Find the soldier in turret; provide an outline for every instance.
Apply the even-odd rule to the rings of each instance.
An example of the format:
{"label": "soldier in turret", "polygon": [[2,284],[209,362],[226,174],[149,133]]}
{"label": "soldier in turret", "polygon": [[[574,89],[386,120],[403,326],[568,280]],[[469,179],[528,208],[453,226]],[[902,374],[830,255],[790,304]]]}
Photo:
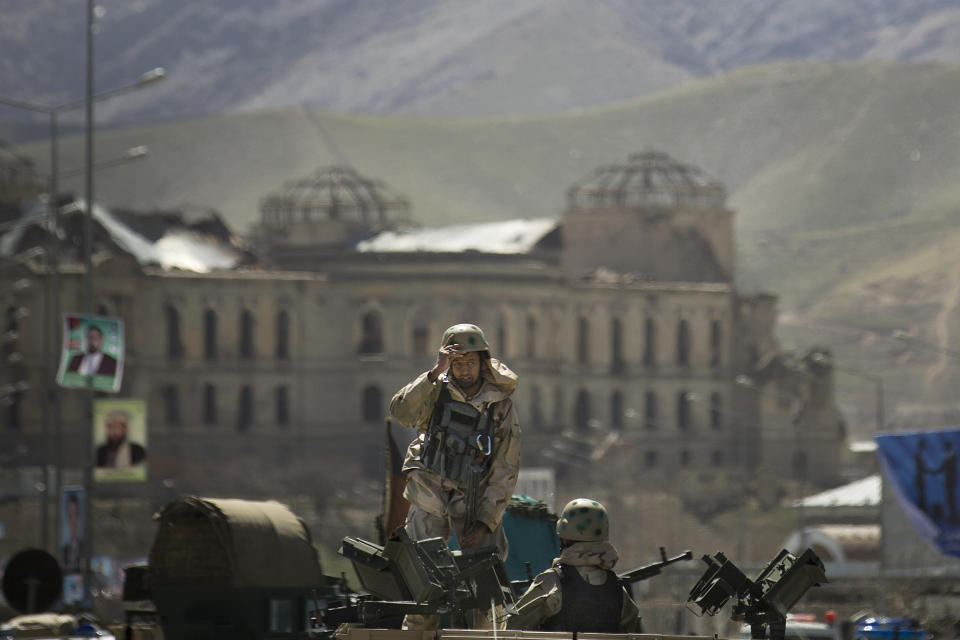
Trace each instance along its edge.
{"label": "soldier in turret", "polygon": [[609,540],[609,520],[604,506],[595,500],[580,498],[571,501],[565,506],[557,523],[557,532],[561,540],[561,555],[553,561],[550,568],[536,576],[507,618],[507,628],[512,629],[609,633],[626,633],[636,631],[639,608],[612,570],[618,559],[618,553]]}
{"label": "soldier in turret", "polygon": [[[520,459],[520,428],[511,398],[518,378],[505,364],[491,357],[489,346],[481,329],[474,324],[457,324],[444,331],[435,365],[397,392],[390,403],[390,414],[400,423],[417,429],[419,434],[408,448],[403,468],[407,478],[404,496],[411,504],[405,526],[407,533],[416,540],[438,537],[448,538],[454,531],[462,548],[495,546],[504,560],[508,551],[501,520],[517,481]],[[437,617],[407,615],[403,628],[436,628]]]}

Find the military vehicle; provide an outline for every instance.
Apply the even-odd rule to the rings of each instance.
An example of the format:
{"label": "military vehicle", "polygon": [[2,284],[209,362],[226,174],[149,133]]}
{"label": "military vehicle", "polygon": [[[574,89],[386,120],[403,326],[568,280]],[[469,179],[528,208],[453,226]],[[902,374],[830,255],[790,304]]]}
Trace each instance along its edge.
{"label": "military vehicle", "polygon": [[[512,580],[493,548],[454,550],[441,538],[413,541],[399,527],[383,545],[352,537],[344,538],[340,552],[352,561],[364,589],[360,594],[344,591],[337,580],[324,576],[305,523],[281,503],[187,497],[172,500],[161,512],[148,564],[128,568],[124,588],[126,619],[123,625],[110,628],[117,637],[183,640],[333,637],[345,640],[414,640],[492,636],[503,638],[563,638],[570,634],[466,630],[470,610],[493,608],[494,616],[509,608],[525,587],[525,579]],[[714,616],[730,598],[735,598],[734,618],[751,624],[752,637],[783,640],[783,620],[787,611],[810,587],[826,580],[819,558],[810,549],[797,557],[783,550],[754,581],[748,578],[720,553],[703,557],[708,569],[689,594],[688,607]],[[436,632],[402,631],[397,627],[407,613],[439,614],[446,629]],[[626,582],[647,579],[673,563],[689,558],[689,552],[670,558],[661,550],[661,561],[619,575]]]}
{"label": "military vehicle", "polygon": [[314,633],[309,624],[309,612],[324,607],[327,599],[340,596],[335,583],[324,576],[309,531],[304,522],[284,505],[274,501],[259,502],[233,499],[209,499],[185,496],[168,503],[159,514],[158,527],[146,566],[128,568],[124,588],[127,620],[117,637],[154,636],[158,626],[166,640],[304,638]]}

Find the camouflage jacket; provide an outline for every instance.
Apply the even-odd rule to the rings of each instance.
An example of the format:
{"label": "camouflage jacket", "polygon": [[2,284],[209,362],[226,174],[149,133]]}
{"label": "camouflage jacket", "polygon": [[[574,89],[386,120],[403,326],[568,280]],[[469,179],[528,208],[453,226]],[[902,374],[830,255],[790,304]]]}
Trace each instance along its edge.
{"label": "camouflage jacket", "polygon": [[492,406],[493,434],[493,448],[491,465],[482,490],[478,519],[494,531],[499,524],[515,487],[519,470],[521,433],[511,396],[517,384],[517,376],[504,364],[492,358],[482,374],[484,381],[476,395],[468,401],[447,374],[441,374],[435,382],[431,382],[426,371],[395,394],[390,403],[390,414],[400,423],[418,430],[418,437],[409,445],[402,470],[407,474],[407,484],[404,495],[411,503],[431,514],[441,517],[463,518],[465,510],[463,488],[453,481],[444,477],[442,487],[440,476],[424,468],[420,460],[421,451],[432,414],[445,382],[454,401],[468,402],[481,412]]}

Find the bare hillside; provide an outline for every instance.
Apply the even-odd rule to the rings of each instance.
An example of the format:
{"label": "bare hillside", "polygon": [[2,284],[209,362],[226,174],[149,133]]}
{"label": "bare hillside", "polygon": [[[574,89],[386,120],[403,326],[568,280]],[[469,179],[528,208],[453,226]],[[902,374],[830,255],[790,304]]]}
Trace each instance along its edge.
{"label": "bare hillside", "polygon": [[[104,121],[169,119],[247,109],[305,106],[348,112],[486,116],[559,112],[633,99],[702,77],[745,66],[781,60],[919,60],[960,61],[960,8],[948,0],[845,0],[726,0],[722,2],[639,0],[528,0],[522,3],[509,0],[271,0],[100,0],[96,44],[96,86],[103,89],[124,85],[149,68],[165,66],[170,78],[147,93],[133,94],[97,107]],[[0,76],[5,96],[52,104],[82,98],[84,83],[84,3],[55,0],[4,0],[0,28]]]}

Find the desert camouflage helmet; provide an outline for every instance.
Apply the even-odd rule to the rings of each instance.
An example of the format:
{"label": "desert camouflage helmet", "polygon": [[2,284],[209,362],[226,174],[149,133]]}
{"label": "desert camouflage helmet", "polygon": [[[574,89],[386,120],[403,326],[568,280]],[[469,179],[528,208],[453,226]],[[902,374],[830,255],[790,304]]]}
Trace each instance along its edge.
{"label": "desert camouflage helmet", "polygon": [[473,324],[462,323],[452,326],[445,331],[441,341],[441,347],[451,344],[459,344],[461,348],[464,352],[480,351],[489,351],[489,346],[481,329]]}
{"label": "desert camouflage helmet", "polygon": [[563,509],[557,523],[557,534],[561,539],[576,541],[592,541],[596,542],[609,540],[609,521],[605,507],[600,503],[591,499],[579,498],[570,501]]}

